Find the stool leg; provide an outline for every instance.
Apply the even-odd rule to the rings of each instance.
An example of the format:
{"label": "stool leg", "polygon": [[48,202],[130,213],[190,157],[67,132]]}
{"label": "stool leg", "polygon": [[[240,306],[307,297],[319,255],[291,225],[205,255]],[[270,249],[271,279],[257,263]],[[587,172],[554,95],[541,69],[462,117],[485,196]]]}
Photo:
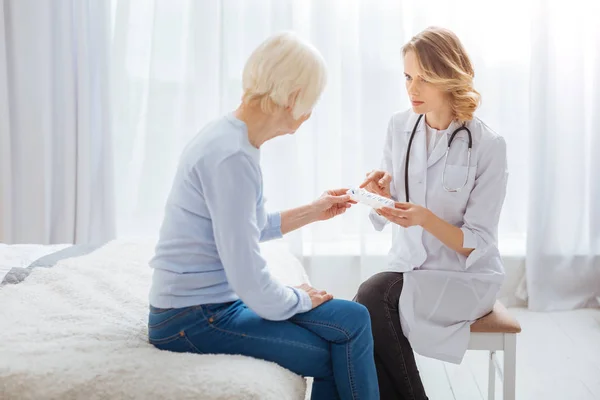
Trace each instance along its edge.
{"label": "stool leg", "polygon": [[516,334],[504,334],[504,363],[503,396],[504,400],[515,400],[516,388]]}
{"label": "stool leg", "polygon": [[489,375],[488,384],[488,400],[494,400],[495,396],[495,384],[496,376],[494,358],[495,351],[490,351],[489,356],[489,364],[488,371]]}

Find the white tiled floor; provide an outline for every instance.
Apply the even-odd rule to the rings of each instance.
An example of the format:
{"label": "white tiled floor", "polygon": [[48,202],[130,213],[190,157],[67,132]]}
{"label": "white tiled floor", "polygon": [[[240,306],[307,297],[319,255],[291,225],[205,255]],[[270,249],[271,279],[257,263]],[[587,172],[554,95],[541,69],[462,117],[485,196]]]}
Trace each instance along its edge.
{"label": "white tiled floor", "polygon": [[[537,313],[522,309],[510,309],[521,324],[523,329],[517,340],[517,400],[561,400],[566,399],[587,400],[600,399],[600,309],[591,309],[552,313]],[[478,400],[487,398],[487,371],[488,361],[486,352],[469,351],[460,366],[418,356],[418,362],[423,381],[430,399],[435,400]],[[501,385],[499,380],[496,385],[496,399],[502,399]]]}

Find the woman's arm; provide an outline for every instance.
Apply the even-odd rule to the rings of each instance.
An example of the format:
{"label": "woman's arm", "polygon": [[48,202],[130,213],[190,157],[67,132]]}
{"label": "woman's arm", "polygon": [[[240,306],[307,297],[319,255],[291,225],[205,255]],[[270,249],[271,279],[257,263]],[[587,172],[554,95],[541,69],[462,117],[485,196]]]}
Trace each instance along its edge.
{"label": "woman's arm", "polygon": [[281,233],[284,235],[311,223],[316,222],[316,214],[313,205],[309,203],[309,205],[302,206],[297,208],[286,210],[281,212]]}
{"label": "woman's arm", "polygon": [[343,188],[339,189],[329,190],[311,204],[288,210],[281,212],[281,233],[285,234],[300,228],[308,224],[318,221],[323,221],[344,213],[353,203],[350,198],[346,193],[348,189]]}
{"label": "woman's arm", "polygon": [[448,247],[466,257],[468,257],[474,248],[469,248],[463,247],[464,239],[464,234],[461,229],[453,225],[438,217],[428,209],[421,206],[410,203],[396,203],[395,209],[385,207],[378,212],[390,221],[406,228],[417,225],[421,226]]}
{"label": "woman's arm", "polygon": [[467,257],[467,267],[472,264],[486,252],[490,245],[497,245],[497,231],[500,214],[505,197],[508,174],[507,170],[506,147],[504,139],[499,136],[481,144],[478,171],[474,186],[470,194],[463,220],[463,225],[459,227],[454,226],[435,215],[429,209],[410,203],[397,203],[395,208],[382,208],[379,213],[389,220],[404,227],[419,225],[447,246],[452,249]]}
{"label": "woman's arm", "polygon": [[434,236],[448,247],[466,257],[468,257],[474,249],[463,247],[464,243],[464,232],[459,228],[438,217],[433,213],[428,210],[428,216],[422,226],[424,230],[425,230]]}
{"label": "woman's arm", "polygon": [[286,286],[274,279],[269,272],[265,260],[261,255],[259,243],[261,232],[257,225],[256,206],[260,190],[260,172],[257,165],[252,163],[245,154],[239,153],[231,156],[219,163],[218,167],[207,171],[200,169],[195,170],[202,182],[203,192],[212,222],[215,244],[229,284],[237,295],[255,312],[263,318],[271,320],[285,320],[298,313],[309,311],[312,307],[311,298],[305,290]]}

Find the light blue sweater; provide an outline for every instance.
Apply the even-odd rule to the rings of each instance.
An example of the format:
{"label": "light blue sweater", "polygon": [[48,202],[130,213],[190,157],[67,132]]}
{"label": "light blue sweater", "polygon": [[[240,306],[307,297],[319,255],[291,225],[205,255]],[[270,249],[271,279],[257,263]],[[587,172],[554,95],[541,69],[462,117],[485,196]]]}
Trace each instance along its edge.
{"label": "light blue sweater", "polygon": [[246,125],[231,114],[210,123],[187,146],[182,155],[166,205],[164,218],[154,256],[149,265],[154,269],[149,301],[153,306],[161,308],[179,308],[196,305],[234,301],[240,299],[261,317],[272,320],[285,320],[297,313],[305,312],[311,309],[311,299],[305,291],[285,286],[272,278],[260,253],[259,242],[281,237],[281,217],[279,213],[267,214],[264,208],[262,175],[260,165],[260,151],[249,143]]}

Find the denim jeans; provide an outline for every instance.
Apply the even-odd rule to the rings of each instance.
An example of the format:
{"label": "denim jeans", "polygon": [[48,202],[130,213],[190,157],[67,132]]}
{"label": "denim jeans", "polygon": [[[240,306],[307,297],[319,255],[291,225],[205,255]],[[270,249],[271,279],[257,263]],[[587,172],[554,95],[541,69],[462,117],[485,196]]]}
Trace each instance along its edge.
{"label": "denim jeans", "polygon": [[374,340],[375,358],[380,391],[382,400],[428,400],[418,369],[412,348],[402,331],[399,314],[399,300],[403,285],[403,274],[396,272],[382,272],[371,277],[360,285],[355,301],[367,307],[371,317]]}
{"label": "denim jeans", "polygon": [[298,375],[313,377],[312,399],[365,399],[372,400],[379,399],[379,393],[373,351],[373,342],[369,315],[366,307],[353,302],[334,299],[306,313],[298,314],[286,321],[270,321],[260,317],[239,300],[231,303],[200,305],[177,309],[158,309],[151,306],[149,316],[149,340],[155,347],[164,350],[205,354],[239,354],[274,362]]}

